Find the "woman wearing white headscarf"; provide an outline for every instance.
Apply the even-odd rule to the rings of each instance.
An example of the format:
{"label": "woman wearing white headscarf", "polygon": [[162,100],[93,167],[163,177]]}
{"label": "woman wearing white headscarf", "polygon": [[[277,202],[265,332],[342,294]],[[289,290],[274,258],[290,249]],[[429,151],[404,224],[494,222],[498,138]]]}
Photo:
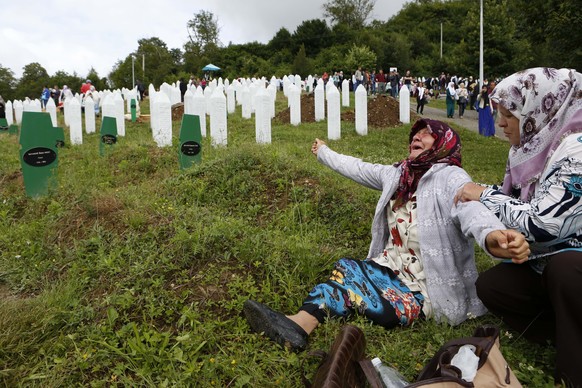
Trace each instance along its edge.
{"label": "woman wearing white headscarf", "polygon": [[557,383],[564,382],[569,386],[582,386],[582,363],[577,355],[582,347],[582,224],[582,74],[570,69],[534,68],[514,74],[500,82],[491,94],[491,99],[499,104],[499,124],[508,138],[511,146],[502,188],[493,187],[485,188],[469,182],[456,196],[459,201],[478,200],[495,213],[507,227],[519,230],[529,242],[532,253],[527,263],[523,260],[500,264],[481,274],[477,282],[478,295],[491,312],[502,317],[505,322],[528,338],[541,343],[555,342],[557,355],[555,378]]}

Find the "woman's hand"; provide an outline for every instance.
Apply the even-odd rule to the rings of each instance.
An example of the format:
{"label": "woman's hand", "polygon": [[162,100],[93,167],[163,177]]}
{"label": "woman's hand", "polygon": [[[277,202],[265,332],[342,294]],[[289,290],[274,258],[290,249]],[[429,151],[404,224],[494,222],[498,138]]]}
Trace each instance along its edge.
{"label": "woman's hand", "polygon": [[482,193],[485,189],[485,187],[476,184],[472,182],[469,182],[464,185],[457,193],[454,198],[455,205],[459,203],[457,202],[479,201]]}
{"label": "woman's hand", "polygon": [[521,264],[529,259],[530,252],[529,245],[522,234],[514,230],[496,230],[489,233],[486,237],[486,247],[493,256],[511,259],[514,264]]}
{"label": "woman's hand", "polygon": [[321,139],[316,138],[313,143],[311,148],[311,152],[316,156],[317,156],[318,151],[321,146],[326,144],[325,141],[319,140]]}

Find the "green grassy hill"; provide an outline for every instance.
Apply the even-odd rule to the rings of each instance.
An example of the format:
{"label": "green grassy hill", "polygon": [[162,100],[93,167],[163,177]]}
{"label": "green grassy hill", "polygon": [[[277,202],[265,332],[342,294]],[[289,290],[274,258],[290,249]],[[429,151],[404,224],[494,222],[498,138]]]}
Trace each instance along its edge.
{"label": "green grassy hill", "polygon": [[[254,120],[242,120],[239,108],[228,121],[228,147],[212,148],[207,137],[203,142],[203,162],[185,171],[179,171],[177,152],[179,122],[174,122],[174,147],[156,148],[148,123],[126,123],[126,134],[107,156],[99,156],[98,134],[84,135],[84,144],[59,150],[58,185],[49,197],[34,200],[25,197],[16,137],[0,134],[0,381],[6,386],[68,387],[73,386],[268,386],[299,387],[303,372],[310,378],[319,362],[305,353],[290,353],[251,331],[240,311],[245,300],[252,297],[286,313],[294,313],[311,287],[326,278],[334,261],[342,257],[365,258],[370,240],[370,224],[379,193],[359,186],[319,164],[309,150],[314,137],[326,139],[326,122],[295,126],[273,123],[273,140],[271,145],[256,145]],[[368,357],[379,357],[412,380],[435,351],[449,338],[470,335],[476,326],[485,323],[501,325],[498,319],[490,315],[452,327],[430,321],[416,323],[413,327],[387,331],[360,318],[351,321],[366,330]],[[333,149],[379,163],[393,163],[405,157],[409,126],[370,130],[367,137],[356,136],[352,123],[343,125],[341,140],[328,142]],[[552,385],[553,348],[531,345],[502,325],[502,351],[522,382],[533,387]],[[464,166],[477,181],[496,183],[502,179],[509,144],[458,128],[462,136]],[[331,322],[319,328],[310,339],[309,350],[328,349],[343,322]],[[477,254],[480,270],[495,264],[485,254]],[[279,110],[286,104],[278,100]]]}

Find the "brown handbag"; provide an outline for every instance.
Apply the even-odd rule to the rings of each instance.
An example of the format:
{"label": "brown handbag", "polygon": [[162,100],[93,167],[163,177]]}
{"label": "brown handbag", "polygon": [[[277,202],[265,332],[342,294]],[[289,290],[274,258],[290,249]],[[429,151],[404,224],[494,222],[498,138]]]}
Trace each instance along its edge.
{"label": "brown handbag", "polygon": [[[481,326],[476,329],[472,337],[457,338],[445,343],[437,352],[426,365],[414,383],[406,388],[449,388],[472,387],[506,387],[518,388],[522,386],[500,352],[499,329],[493,326]],[[460,347],[467,344],[472,344],[476,349],[475,353],[479,358],[477,373],[472,383],[461,379],[461,371],[451,364],[452,357],[457,353]]]}
{"label": "brown handbag", "polygon": [[365,387],[368,385],[374,388],[382,388],[382,383],[378,375],[370,360],[365,358],[366,341],[363,331],[358,327],[351,325],[344,325],[335,339],[329,352],[318,351],[310,352],[310,355],[322,357],[322,361],[317,370],[311,384],[304,376],[304,384],[309,388],[342,388]]}

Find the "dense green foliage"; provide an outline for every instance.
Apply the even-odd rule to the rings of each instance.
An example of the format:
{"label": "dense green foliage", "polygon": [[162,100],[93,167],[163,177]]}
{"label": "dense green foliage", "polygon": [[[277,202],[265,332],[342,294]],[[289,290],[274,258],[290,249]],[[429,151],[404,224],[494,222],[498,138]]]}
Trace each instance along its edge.
{"label": "dense green foliage", "polygon": [[[466,76],[479,74],[479,30],[480,0],[418,0],[409,2],[394,16],[388,20],[368,20],[370,13],[366,11],[373,1],[329,0],[320,11],[330,17],[331,26],[316,15],[300,24],[293,33],[282,27],[268,43],[250,42],[243,44],[221,44],[218,39],[218,21],[211,12],[204,11],[196,12],[188,23],[182,48],[170,48],[156,36],[139,40],[137,49],[115,64],[107,78],[100,78],[97,74],[79,75],[73,74],[67,84],[75,91],[85,78],[103,81],[96,89],[131,87],[132,75],[132,57],[136,59],[135,77],[147,85],[151,83],[158,87],[163,81],[172,82],[193,76],[202,77],[202,67],[211,62],[223,69],[218,75],[224,78],[283,75],[291,72],[306,76],[311,72],[319,74],[341,70],[349,76],[358,66],[349,61],[349,54],[354,45],[373,52],[377,60],[364,66],[370,69],[397,67],[402,73],[409,68],[414,76],[436,76],[442,72]],[[582,15],[578,0],[484,0],[484,70],[486,78],[503,76],[528,67],[540,66],[582,68],[582,29],[574,27],[582,24]],[[26,66],[22,79],[16,80],[12,71],[0,64],[0,93],[7,100],[39,97],[44,83],[62,85],[63,74],[50,77],[39,63],[32,63]],[[145,75],[140,65],[144,57],[147,69]],[[442,57],[441,52],[441,24],[442,28]],[[357,8],[358,12],[345,12]]]}
{"label": "dense green foliage", "polygon": [[[254,121],[241,119],[240,106],[228,120],[228,147],[211,148],[207,137],[203,142],[203,162],[183,172],[178,169],[177,147],[156,148],[148,123],[126,123],[126,134],[109,154],[99,157],[98,134],[84,135],[83,145],[67,146],[59,151],[58,184],[50,196],[35,200],[25,198],[16,137],[0,133],[0,380],[4,386],[64,387],[69,386],[270,386],[299,387],[303,372],[310,378],[318,361],[303,353],[290,353],[251,331],[241,314],[242,302],[252,297],[288,314],[295,311],[312,285],[325,279],[336,259],[347,256],[362,258],[367,253],[372,215],[379,193],[360,186],[319,165],[309,150],[314,137],[326,138],[326,122],[294,126],[274,122],[272,145],[256,145]],[[477,325],[487,323],[502,325],[502,351],[522,382],[534,388],[550,384],[554,349],[528,343],[509,330],[490,315],[452,327],[430,321],[418,322],[411,327],[387,331],[358,317],[353,322],[366,330],[368,357],[378,356],[412,379],[441,344],[451,338],[470,334]],[[357,136],[353,126],[344,122],[341,140],[329,142],[334,149],[377,163],[391,163],[405,157],[409,126],[369,130],[369,136]],[[508,143],[461,129],[464,167],[479,181],[493,183],[502,180]],[[309,350],[328,349],[342,322],[323,324],[310,338]],[[479,250],[478,265],[482,271],[495,263]],[[174,122],[174,145],[177,141],[179,122]],[[280,92],[278,111],[287,106]]]}

